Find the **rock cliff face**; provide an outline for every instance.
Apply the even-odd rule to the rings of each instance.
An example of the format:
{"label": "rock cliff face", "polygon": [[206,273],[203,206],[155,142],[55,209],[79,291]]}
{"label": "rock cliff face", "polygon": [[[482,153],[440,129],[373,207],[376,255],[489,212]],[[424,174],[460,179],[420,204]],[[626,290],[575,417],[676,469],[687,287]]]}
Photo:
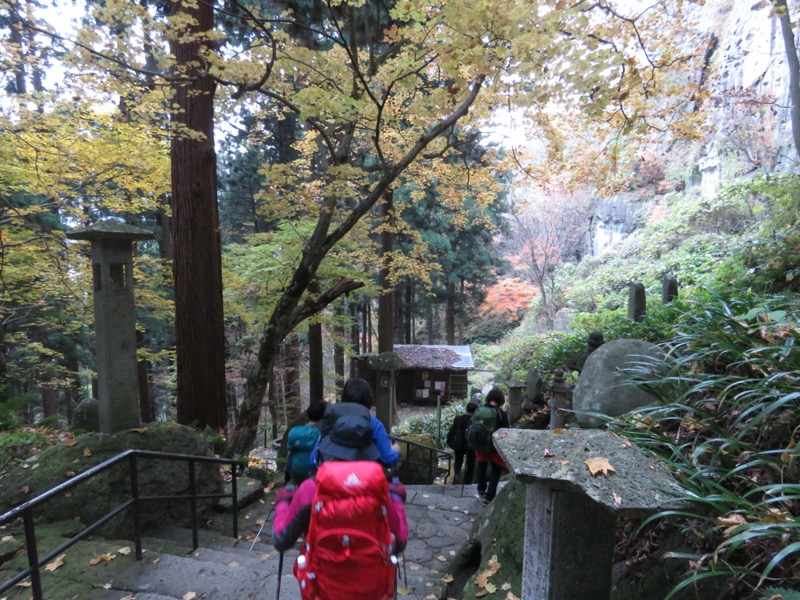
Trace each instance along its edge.
{"label": "rock cliff face", "polygon": [[[689,183],[688,192],[706,197],[712,197],[724,183],[773,171],[787,172],[798,169],[798,158],[793,146],[790,121],[789,78],[779,19],[772,13],[772,3],[768,0],[708,0],[704,6],[696,7],[694,17],[712,41],[707,57],[708,71],[702,75],[708,95],[705,106],[708,116],[705,141],[699,147],[680,149],[691,154],[689,167],[695,175]],[[645,208],[640,200],[632,201],[620,196],[610,200],[598,200],[584,247],[586,252],[597,255],[609,250],[636,228],[636,218]],[[800,17],[800,0],[787,0],[794,21]]]}

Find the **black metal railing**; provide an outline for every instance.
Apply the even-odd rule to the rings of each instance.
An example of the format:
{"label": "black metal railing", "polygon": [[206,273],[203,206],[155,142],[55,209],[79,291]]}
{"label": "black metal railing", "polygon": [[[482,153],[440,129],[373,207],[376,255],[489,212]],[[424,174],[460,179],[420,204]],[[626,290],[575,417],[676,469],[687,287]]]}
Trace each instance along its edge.
{"label": "black metal railing", "polygon": [[[30,576],[33,600],[43,600],[40,569],[54,558],[110,520],[130,508],[133,516],[133,534],[136,560],[142,560],[140,507],[143,502],[186,499],[191,501],[192,541],[194,550],[200,545],[197,518],[197,501],[203,499],[232,498],[233,538],[238,537],[237,476],[243,472],[244,463],[236,460],[216,457],[208,457],[139,450],[128,450],[105,461],[1,515],[0,524],[7,523],[22,517],[29,566],[4,583],[0,583],[0,594]],[[43,557],[39,559],[35,531],[34,510],[49,500],[114,466],[128,460],[131,491],[131,497],[91,524]],[[140,496],[139,491],[137,460],[140,458],[186,461],[189,469],[189,493],[158,496]],[[210,494],[197,494],[195,468],[196,463],[216,463],[230,466],[232,475],[230,493]]]}
{"label": "black metal railing", "polygon": [[[440,449],[394,436],[390,436],[393,441],[405,446],[405,458],[401,460],[395,468],[396,473],[402,482],[406,480],[411,465],[420,465],[424,468],[427,467],[429,479],[432,483],[438,475],[444,475],[443,482],[446,484],[451,468],[451,462],[453,458],[452,452],[444,449]],[[427,460],[412,459],[420,454],[427,454]],[[446,467],[441,466],[441,462],[446,462]],[[416,449],[412,452],[412,448]]]}

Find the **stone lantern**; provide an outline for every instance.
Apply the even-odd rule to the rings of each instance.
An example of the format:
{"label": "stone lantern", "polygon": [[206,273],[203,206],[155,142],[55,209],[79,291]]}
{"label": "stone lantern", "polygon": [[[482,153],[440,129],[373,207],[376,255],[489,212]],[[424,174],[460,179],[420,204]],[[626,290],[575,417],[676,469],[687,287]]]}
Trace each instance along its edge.
{"label": "stone lantern", "polygon": [[132,242],[140,240],[154,239],[154,235],[150,232],[115,220],[108,219],[66,234],[69,239],[90,241],[93,279],[99,419],[100,431],[104,433],[113,433],[123,430],[138,427],[140,423],[136,354],[136,316],[133,287]]}

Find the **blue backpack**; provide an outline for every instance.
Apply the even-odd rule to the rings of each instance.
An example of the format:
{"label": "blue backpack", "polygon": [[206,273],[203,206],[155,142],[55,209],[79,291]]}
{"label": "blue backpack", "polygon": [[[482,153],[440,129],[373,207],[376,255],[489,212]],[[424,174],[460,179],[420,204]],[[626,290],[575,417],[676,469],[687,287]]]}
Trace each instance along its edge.
{"label": "blue backpack", "polygon": [[289,471],[291,479],[299,484],[302,481],[310,476],[312,467],[310,460],[311,453],[317,442],[320,435],[320,431],[318,427],[310,425],[300,425],[292,428],[289,432],[287,440],[287,447],[289,454]]}

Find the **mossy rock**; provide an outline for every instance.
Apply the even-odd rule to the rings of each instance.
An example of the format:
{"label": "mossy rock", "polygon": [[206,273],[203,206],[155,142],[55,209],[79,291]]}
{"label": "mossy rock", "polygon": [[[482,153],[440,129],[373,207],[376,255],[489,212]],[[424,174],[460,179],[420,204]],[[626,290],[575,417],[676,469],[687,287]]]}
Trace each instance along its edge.
{"label": "mossy rock", "polygon": [[497,588],[494,592],[482,597],[488,600],[497,599],[506,599],[509,591],[521,598],[525,504],[526,488],[524,484],[511,480],[500,490],[495,498],[478,517],[466,543],[449,564],[448,572],[454,575],[454,581],[448,591],[448,597],[454,596],[463,599],[472,599],[482,589],[475,586],[475,578],[486,572],[493,572],[487,580]]}
{"label": "mossy rock", "polygon": [[[5,512],[63,483],[69,479],[129,449],[137,449],[200,456],[213,456],[208,444],[194,429],[171,423],[159,423],[110,435],[90,433],[76,437],[73,445],[62,444],[49,448],[7,474],[0,489],[0,512]],[[53,522],[77,518],[85,524],[94,522],[131,497],[131,486],[128,461],[123,461],[60,495],[54,497],[35,510],[36,521]],[[188,463],[181,461],[138,458],[139,496],[185,495],[191,493]],[[163,525],[190,526],[191,506],[189,500],[148,501],[140,511],[143,530]],[[222,493],[224,484],[218,464],[195,463],[196,490],[199,495]],[[110,537],[126,538],[132,535],[133,527],[131,510],[126,510],[102,527],[101,534]],[[202,515],[218,503],[215,499],[198,500],[198,512]]]}

